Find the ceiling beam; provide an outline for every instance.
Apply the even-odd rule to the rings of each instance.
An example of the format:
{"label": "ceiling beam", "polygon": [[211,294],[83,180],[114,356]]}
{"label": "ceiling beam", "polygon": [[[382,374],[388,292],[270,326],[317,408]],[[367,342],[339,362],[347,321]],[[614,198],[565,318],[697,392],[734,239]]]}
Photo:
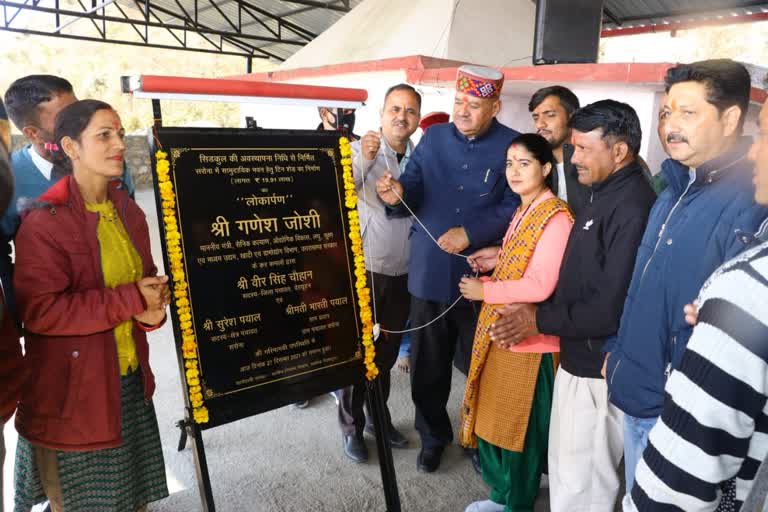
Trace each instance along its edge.
{"label": "ceiling beam", "polygon": [[[317,8],[335,11],[343,13],[346,13],[350,11],[350,7],[347,1],[345,5],[340,6],[334,5],[338,2],[336,0],[332,0],[328,2],[324,2],[309,0],[282,0],[283,2],[301,5],[312,8]],[[281,14],[281,16],[285,16],[285,14]]]}

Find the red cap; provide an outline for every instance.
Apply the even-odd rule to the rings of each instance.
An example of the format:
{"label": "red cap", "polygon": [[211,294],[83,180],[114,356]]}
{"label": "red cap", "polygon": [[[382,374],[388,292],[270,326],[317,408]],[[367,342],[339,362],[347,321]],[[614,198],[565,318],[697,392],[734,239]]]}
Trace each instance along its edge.
{"label": "red cap", "polygon": [[419,127],[424,131],[431,126],[437,124],[446,123],[449,121],[450,117],[448,113],[438,111],[429,113],[422,117],[419,123]]}

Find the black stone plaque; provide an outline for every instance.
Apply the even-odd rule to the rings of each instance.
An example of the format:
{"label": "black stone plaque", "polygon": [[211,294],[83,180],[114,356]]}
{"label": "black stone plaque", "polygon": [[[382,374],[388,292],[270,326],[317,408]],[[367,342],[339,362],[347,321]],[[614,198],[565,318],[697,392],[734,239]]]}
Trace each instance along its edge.
{"label": "black stone plaque", "polygon": [[[159,145],[168,155],[177,205],[177,213],[198,353],[202,390],[210,421],[200,427],[209,428],[360,382],[364,378],[363,351],[354,283],[354,266],[349,237],[337,132],[161,128],[156,131]],[[174,309],[173,320],[180,358],[180,325]]]}

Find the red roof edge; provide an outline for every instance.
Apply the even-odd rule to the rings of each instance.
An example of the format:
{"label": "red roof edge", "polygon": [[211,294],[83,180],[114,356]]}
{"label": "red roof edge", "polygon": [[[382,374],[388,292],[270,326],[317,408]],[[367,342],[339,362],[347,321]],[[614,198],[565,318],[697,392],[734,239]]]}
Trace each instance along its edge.
{"label": "red roof edge", "polygon": [[[602,64],[566,64],[502,68],[507,81],[573,82],[582,81],[622,82],[630,83],[663,82],[664,76],[668,68],[675,64],[667,63],[606,63]],[[454,81],[457,73],[457,67],[422,70],[411,70],[407,71],[408,81],[413,84],[432,85]]]}
{"label": "red roof edge", "polygon": [[[359,62],[335,64],[309,68],[302,68],[250,74],[231,78],[254,81],[281,82],[308,78],[357,73],[402,70],[406,72],[407,82],[414,85],[435,86],[443,86],[454,83],[458,68],[465,62],[417,55]],[[589,64],[565,64],[501,68],[507,81],[557,82],[576,82],[589,81],[631,83],[663,83],[667,69],[676,64],[667,62],[661,63],[611,63]],[[761,103],[768,99],[768,91],[754,86],[751,91],[751,101]]]}
{"label": "red roof edge", "polygon": [[714,16],[709,19],[705,19],[701,20],[654,23],[649,22],[629,27],[618,27],[601,30],[601,38],[633,35],[650,33],[673,32],[694,29],[707,26],[716,26],[758,22],[768,20],[768,12],[759,12],[757,13]]}

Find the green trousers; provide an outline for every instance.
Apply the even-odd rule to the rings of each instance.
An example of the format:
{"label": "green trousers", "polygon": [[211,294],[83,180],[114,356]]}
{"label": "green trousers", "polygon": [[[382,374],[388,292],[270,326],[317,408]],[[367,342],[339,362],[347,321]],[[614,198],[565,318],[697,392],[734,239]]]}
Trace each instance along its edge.
{"label": "green trousers", "polygon": [[496,446],[478,438],[478,446],[483,479],[491,488],[490,500],[505,506],[505,512],[532,512],[539,488],[541,476],[546,466],[548,438],[554,381],[553,363],[551,354],[543,354],[538,374],[523,452],[514,452]]}

